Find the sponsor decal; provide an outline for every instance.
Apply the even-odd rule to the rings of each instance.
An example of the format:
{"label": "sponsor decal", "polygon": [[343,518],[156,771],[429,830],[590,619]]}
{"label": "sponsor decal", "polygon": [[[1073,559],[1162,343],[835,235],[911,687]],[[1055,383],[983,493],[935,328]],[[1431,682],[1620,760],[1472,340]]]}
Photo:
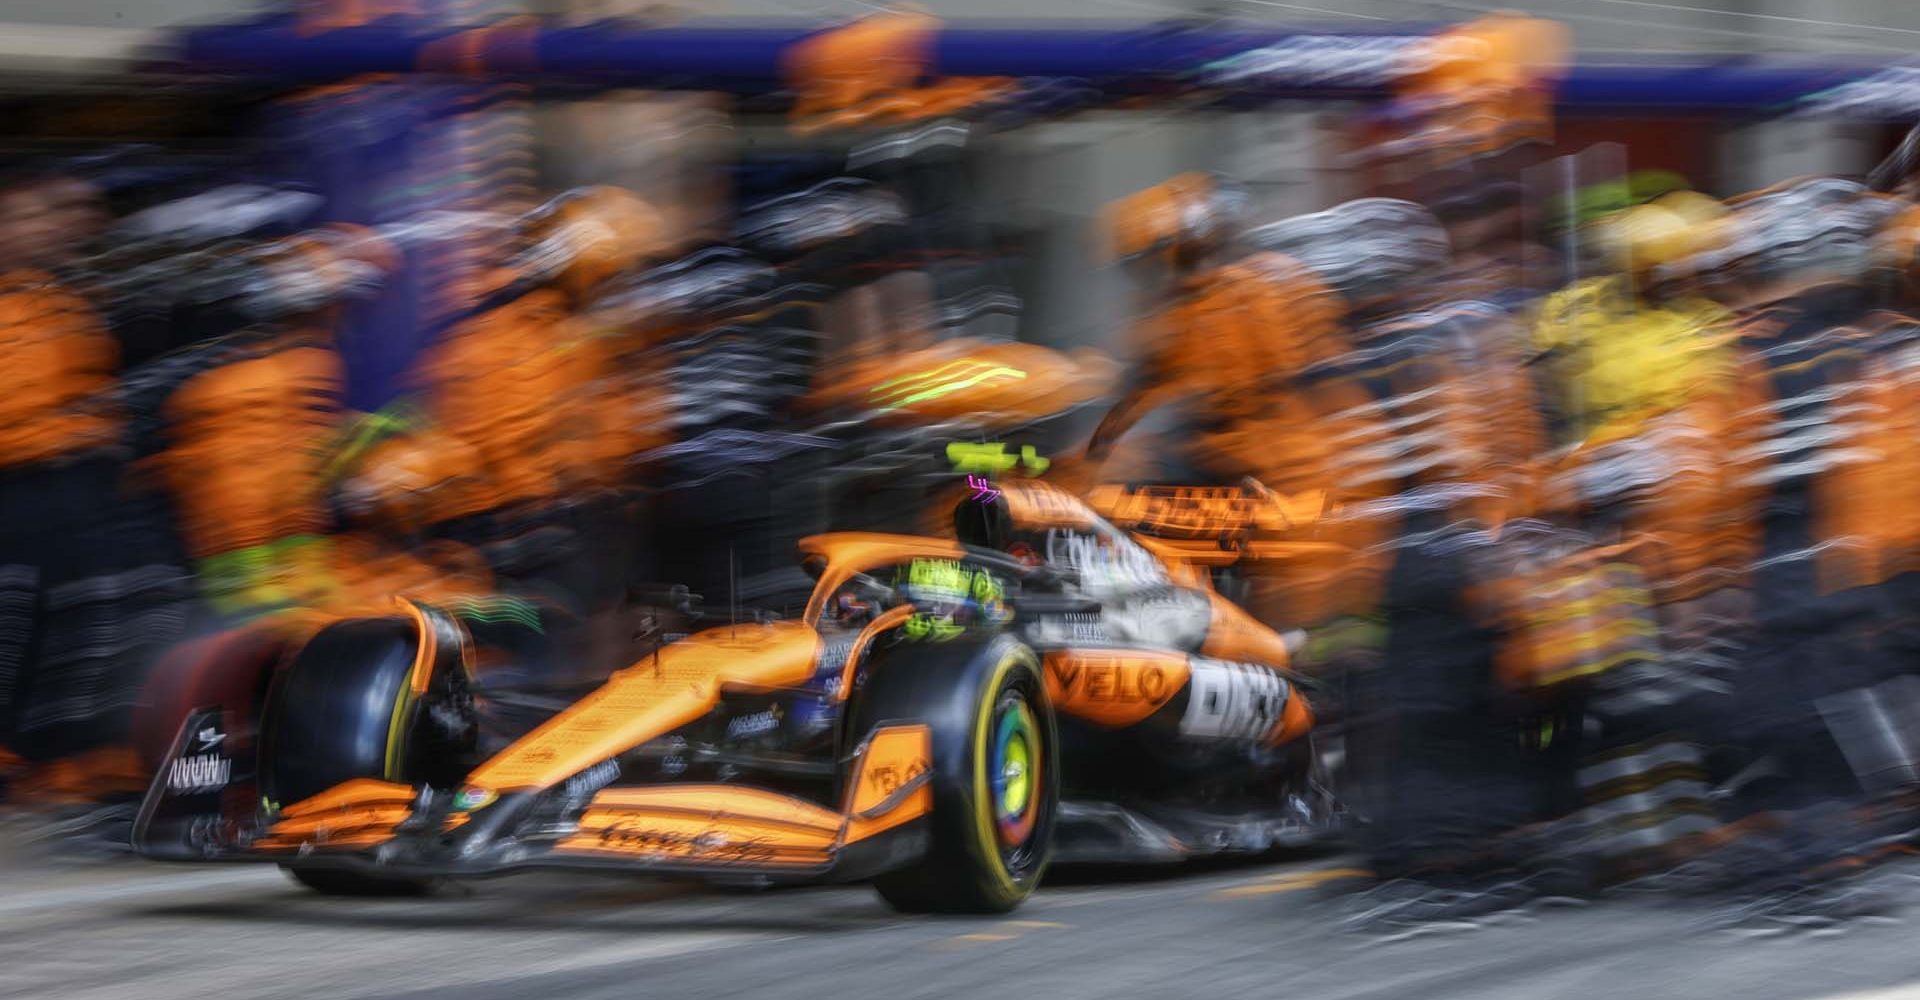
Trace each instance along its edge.
{"label": "sponsor decal", "polygon": [[1099,702],[1164,702],[1174,691],[1178,679],[1159,663],[1140,665],[1117,658],[1055,657],[1048,660],[1048,669],[1067,698]]}
{"label": "sponsor decal", "polygon": [[764,711],[735,717],[729,721],[726,730],[726,739],[733,740],[760,735],[771,732],[779,728],[782,715],[780,706],[774,706]]}
{"label": "sponsor decal", "polygon": [[453,808],[457,811],[472,811],[488,805],[497,798],[497,793],[491,789],[476,785],[468,785],[458,791],[453,800]]}
{"label": "sponsor decal", "polygon": [[1249,531],[1266,532],[1297,528],[1320,519],[1325,505],[1324,494],[1313,490],[1287,496],[1235,487],[1148,487],[1132,490],[1103,486],[1089,498],[1089,504],[1103,513],[1112,524],[1164,537],[1221,540]]}
{"label": "sponsor decal", "polygon": [[932,750],[930,731],[924,724],[883,726],[873,730],[860,752],[857,778],[851,787],[847,808],[854,816],[852,840],[877,832],[869,823],[883,827],[895,825],[931,809],[931,793],[924,783],[924,776],[930,771]]}
{"label": "sponsor decal", "polygon": [[867,770],[866,778],[871,788],[883,797],[892,795],[903,787],[929,770],[930,762],[922,757],[907,764],[881,764]]}
{"label": "sponsor decal", "polygon": [[1087,533],[1051,529],[1046,538],[1048,564],[1069,568],[1078,573],[1084,588],[1108,592],[1146,589],[1166,584],[1167,579],[1164,567],[1142,548],[1123,539],[1098,537]]}
{"label": "sponsor decal", "polygon": [[175,759],[170,766],[168,777],[168,789],[177,794],[186,794],[206,792],[224,788],[229,781],[232,761],[218,754],[208,753]]}
{"label": "sponsor decal", "polygon": [[219,790],[227,786],[231,778],[232,762],[222,751],[227,738],[218,712],[203,714],[187,724],[190,728],[184,737],[179,751],[180,755],[167,765],[167,790],[174,794],[195,794]]}
{"label": "sponsor decal", "polygon": [[857,635],[851,635],[830,640],[824,643],[822,650],[816,661],[815,676],[825,675],[832,678],[831,684],[837,685],[838,677],[857,641]]}
{"label": "sponsor decal", "polygon": [[720,830],[708,830],[697,833],[651,828],[641,820],[624,820],[603,829],[598,834],[599,845],[603,849],[662,856],[733,863],[765,863],[775,860],[775,849],[765,837],[735,838]]}
{"label": "sponsor decal", "polygon": [[580,799],[588,796],[609,784],[617,778],[620,772],[619,764],[615,760],[609,759],[591,767],[569,779],[564,786],[564,794],[569,798]]}
{"label": "sponsor decal", "polygon": [[1044,660],[1047,692],[1060,712],[1105,727],[1133,726],[1153,716],[1187,686],[1188,658],[1182,654],[1146,651],[1120,652],[1092,652],[1082,650],[1048,653]]}
{"label": "sponsor decal", "polygon": [[1288,694],[1286,682],[1274,671],[1258,665],[1194,658],[1190,665],[1191,687],[1187,708],[1181,724],[1182,734],[1196,738],[1258,740],[1270,734],[1280,722]]}

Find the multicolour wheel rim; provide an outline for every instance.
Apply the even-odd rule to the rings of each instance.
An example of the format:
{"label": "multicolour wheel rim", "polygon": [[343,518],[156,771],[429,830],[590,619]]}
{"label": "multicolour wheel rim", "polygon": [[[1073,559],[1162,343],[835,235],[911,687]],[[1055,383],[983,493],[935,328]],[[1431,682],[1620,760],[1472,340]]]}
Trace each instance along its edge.
{"label": "multicolour wheel rim", "polygon": [[1036,717],[1024,698],[1010,691],[998,704],[992,729],[992,749],[989,755],[989,781],[997,836],[1003,853],[1017,853],[1030,843],[1041,810],[1042,784],[1041,766],[1043,749]]}

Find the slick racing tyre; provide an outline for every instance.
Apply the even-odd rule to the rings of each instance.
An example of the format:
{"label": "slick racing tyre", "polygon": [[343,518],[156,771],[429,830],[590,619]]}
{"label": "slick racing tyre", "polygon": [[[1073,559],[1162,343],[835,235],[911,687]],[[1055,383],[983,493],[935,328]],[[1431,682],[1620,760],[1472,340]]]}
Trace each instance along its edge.
{"label": "slick racing tyre", "polygon": [[867,733],[874,725],[905,721],[925,723],[931,728],[930,778],[933,804],[928,852],[915,865],[876,877],[876,890],[890,905],[905,912],[996,913],[1011,911],[1034,891],[1047,864],[1058,801],[1059,767],[1055,721],[1035,654],[1009,636],[981,640],[965,637],[944,644],[899,641],[874,656],[856,710],[855,733]]}
{"label": "slick racing tyre", "polygon": [[[457,783],[474,763],[478,727],[466,674],[457,660],[457,635],[423,637],[420,628],[458,628],[428,612],[421,618],[358,619],[337,623],[317,633],[283,669],[270,695],[262,733],[262,794],[279,806],[291,805],[355,777],[443,787]],[[433,879],[388,877],[294,864],[283,866],[296,881],[325,894],[361,896],[420,895],[434,887]],[[424,691],[415,693],[415,666],[427,672]],[[455,655],[444,655],[451,639]]]}

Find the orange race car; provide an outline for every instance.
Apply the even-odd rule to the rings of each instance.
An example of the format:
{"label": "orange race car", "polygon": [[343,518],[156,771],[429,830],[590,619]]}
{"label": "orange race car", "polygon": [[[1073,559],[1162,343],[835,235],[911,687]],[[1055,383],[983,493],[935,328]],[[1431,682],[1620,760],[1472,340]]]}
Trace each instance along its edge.
{"label": "orange race car", "polygon": [[401,605],[395,614],[330,624],[284,661],[245,703],[200,705],[179,729],[134,824],[135,849],[156,860],[276,862],[317,891],[354,894],[418,892],[441,878],[490,875],[532,867],[599,868],[750,882],[870,879],[901,910],[1002,912],[1030,894],[1051,858],[1170,858],[1217,850],[1258,850],[1325,830],[1333,808],[1315,782],[1310,707],[1287,669],[1288,643],[1215,593],[1199,551],[1123,533],[1071,494],[1039,482],[983,480],[955,512],[959,541],[873,533],[819,534],[799,544],[809,588],[765,602],[798,610],[789,617],[735,609],[725,622],[662,644],[517,734],[490,737],[484,717],[496,677],[555,654],[543,617],[512,600]]}

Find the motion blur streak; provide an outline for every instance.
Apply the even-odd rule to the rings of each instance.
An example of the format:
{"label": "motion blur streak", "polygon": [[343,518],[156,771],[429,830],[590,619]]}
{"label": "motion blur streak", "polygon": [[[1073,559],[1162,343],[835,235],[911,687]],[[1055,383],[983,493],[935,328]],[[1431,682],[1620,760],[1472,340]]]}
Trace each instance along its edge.
{"label": "motion blur streak", "polygon": [[[1861,54],[1920,28],[1920,13],[1881,8],[1873,25],[1807,0],[1768,9],[1616,2],[1602,18],[1553,0],[1441,22],[1404,0],[1182,9],[1154,0],[1067,10],[1056,0],[806,12],[736,0],[720,21],[621,0],[299,0],[244,14],[229,0],[175,8],[75,0],[30,12],[116,26],[36,25],[0,45],[0,860],[0,994],[94,997],[323,996],[767,996],[1189,996],[1436,997],[1893,997],[1915,992],[1904,928],[1920,875],[1920,72]],[[1698,37],[1751,52],[1653,51]]]}

